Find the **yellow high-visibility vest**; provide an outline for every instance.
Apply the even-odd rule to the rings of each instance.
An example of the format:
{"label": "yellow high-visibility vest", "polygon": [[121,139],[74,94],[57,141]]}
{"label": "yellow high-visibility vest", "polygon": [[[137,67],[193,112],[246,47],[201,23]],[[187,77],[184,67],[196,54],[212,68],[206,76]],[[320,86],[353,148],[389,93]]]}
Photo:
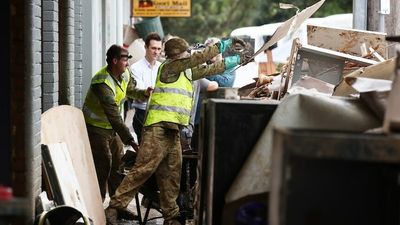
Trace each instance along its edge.
{"label": "yellow high-visibility vest", "polygon": [[[127,87],[130,79],[130,75],[127,69],[121,76],[122,78],[121,82],[120,82],[113,78],[111,74],[109,74],[107,70],[107,65],[99,70],[91,80],[91,85],[96,84],[105,83],[109,87],[110,87],[114,94],[114,98],[115,102],[119,107],[120,114],[123,110],[123,106],[126,96]],[[94,126],[106,129],[112,129],[112,127],[106,116],[98,98],[93,92],[91,87],[88,92],[82,109],[85,117],[85,122],[93,126]]]}
{"label": "yellow high-visibility vest", "polygon": [[191,80],[192,78],[192,73],[190,68],[180,73],[178,80],[172,83],[165,83],[161,82],[160,77],[161,72],[164,65],[163,63],[159,68],[156,82],[155,87],[150,100],[147,114],[144,126],[148,126],[160,122],[170,122],[179,124],[184,125],[188,125],[189,123],[190,116],[193,103],[193,88]]}

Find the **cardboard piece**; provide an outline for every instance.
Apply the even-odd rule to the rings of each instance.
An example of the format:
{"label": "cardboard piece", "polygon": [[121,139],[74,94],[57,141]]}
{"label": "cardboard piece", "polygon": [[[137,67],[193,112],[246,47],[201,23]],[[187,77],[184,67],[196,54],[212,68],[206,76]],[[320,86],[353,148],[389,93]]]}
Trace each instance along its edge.
{"label": "cardboard piece", "polygon": [[106,221],[99,187],[93,159],[85,123],[82,111],[80,109],[66,105],[54,107],[41,114],[41,143],[47,145],[54,143],[65,142],[71,158],[74,170],[77,171],[77,179],[82,191],[82,197],[88,212],[89,218],[93,220],[94,224],[99,225],[105,225]]}

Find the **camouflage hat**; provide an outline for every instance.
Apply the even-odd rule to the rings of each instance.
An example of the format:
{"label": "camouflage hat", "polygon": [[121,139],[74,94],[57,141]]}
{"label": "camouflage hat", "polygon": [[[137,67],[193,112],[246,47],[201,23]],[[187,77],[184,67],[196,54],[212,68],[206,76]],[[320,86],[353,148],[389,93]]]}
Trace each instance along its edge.
{"label": "camouflage hat", "polygon": [[189,45],[184,39],[180,38],[172,38],[165,43],[165,47],[164,50],[167,57],[171,57],[179,54],[187,50],[189,46]]}

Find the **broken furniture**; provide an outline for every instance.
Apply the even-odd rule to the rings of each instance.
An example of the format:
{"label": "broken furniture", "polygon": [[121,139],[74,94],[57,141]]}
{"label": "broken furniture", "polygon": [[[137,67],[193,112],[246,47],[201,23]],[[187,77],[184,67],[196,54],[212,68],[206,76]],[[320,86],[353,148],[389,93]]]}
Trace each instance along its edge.
{"label": "broken furniture", "polygon": [[[288,58],[288,62],[284,67],[282,71],[282,78],[279,93],[272,93],[272,98],[278,100],[282,98],[290,87],[305,75],[316,78],[334,85],[337,85],[341,80],[342,76],[347,74],[357,69],[376,64],[387,59],[387,51],[388,45],[385,39],[386,34],[352,29],[343,29],[311,25],[307,25],[307,44],[301,44],[299,40],[294,39],[293,41],[291,53]],[[279,36],[278,29],[275,35]],[[282,25],[281,29],[285,30]]]}
{"label": "broken furniture", "polygon": [[357,64],[355,65],[368,66],[378,64],[376,61],[339,52],[309,45],[301,45],[298,41],[294,40],[289,63],[286,68],[285,75],[281,82],[281,87],[279,95],[279,99],[283,97],[291,86],[305,76],[309,76],[334,85],[339,84],[342,78],[346,61],[347,62],[351,62]]}
{"label": "broken furniture", "polygon": [[400,164],[400,135],[396,134],[388,136],[355,132],[297,129],[274,129],[274,136],[272,158],[271,189],[269,203],[269,225],[304,225],[308,224],[321,225],[335,225],[339,224],[346,225],[361,224],[365,225],[386,224],[399,224],[400,196],[399,182]]}
{"label": "broken furniture", "polygon": [[304,45],[299,48],[297,53],[296,60],[294,67],[292,82],[296,82],[304,75],[310,76],[335,85],[339,83],[342,77],[345,61],[351,61],[363,66],[367,66],[377,64],[377,62],[369,59],[365,59],[361,57],[356,57],[351,55],[309,45]]}

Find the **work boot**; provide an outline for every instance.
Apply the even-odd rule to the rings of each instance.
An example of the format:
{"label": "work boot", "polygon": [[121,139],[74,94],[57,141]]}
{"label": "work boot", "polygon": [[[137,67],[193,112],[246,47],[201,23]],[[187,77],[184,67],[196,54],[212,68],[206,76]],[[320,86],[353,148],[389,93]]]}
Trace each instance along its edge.
{"label": "work boot", "polygon": [[115,208],[113,208],[109,207],[105,209],[106,223],[106,225],[117,225],[118,213],[117,209]]}
{"label": "work boot", "polygon": [[164,220],[164,221],[163,225],[185,225],[186,223],[186,218],[184,216],[180,215],[178,216],[177,216],[169,220]]}
{"label": "work boot", "polygon": [[117,217],[118,219],[131,220],[138,220],[138,215],[134,214],[133,212],[126,208],[121,208],[123,209],[117,209]]}
{"label": "work boot", "polygon": [[164,220],[164,221],[163,225],[184,225],[186,224],[181,224],[178,220],[174,219],[170,219],[172,220]]}

